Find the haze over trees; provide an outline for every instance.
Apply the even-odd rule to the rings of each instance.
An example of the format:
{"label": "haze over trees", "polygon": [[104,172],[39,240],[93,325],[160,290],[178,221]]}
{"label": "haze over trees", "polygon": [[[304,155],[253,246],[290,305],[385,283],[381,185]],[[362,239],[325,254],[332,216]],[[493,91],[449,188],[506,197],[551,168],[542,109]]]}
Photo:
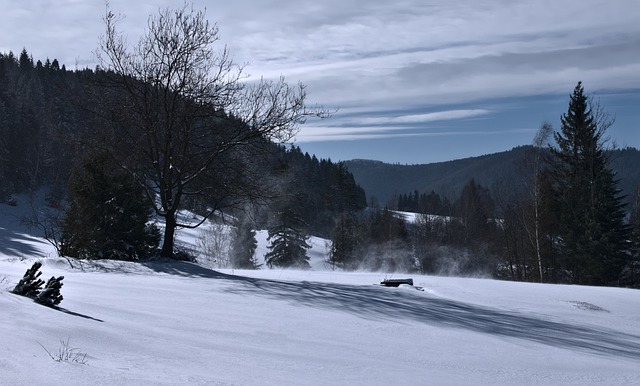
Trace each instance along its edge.
{"label": "haze over trees", "polygon": [[255,254],[257,246],[256,231],[246,216],[241,216],[233,228],[232,235],[231,246],[229,251],[231,267],[241,269],[255,269],[262,265]]}

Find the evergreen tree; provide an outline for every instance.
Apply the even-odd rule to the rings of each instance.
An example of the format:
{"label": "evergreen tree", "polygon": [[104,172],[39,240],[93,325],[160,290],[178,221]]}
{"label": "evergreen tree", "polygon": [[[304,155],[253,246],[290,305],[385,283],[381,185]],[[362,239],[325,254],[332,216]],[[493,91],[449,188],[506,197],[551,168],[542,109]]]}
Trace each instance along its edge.
{"label": "evergreen tree", "polygon": [[342,215],[333,231],[331,239],[331,244],[328,263],[334,268],[351,269],[356,269],[361,261],[359,256],[360,238],[360,226],[357,221],[355,214],[348,214],[346,213]]}
{"label": "evergreen tree", "polygon": [[232,238],[230,252],[230,260],[233,268],[242,269],[254,269],[259,267],[260,265],[255,258],[255,252],[257,247],[256,232],[253,228],[251,223],[247,221],[246,217],[242,217],[232,232]]}
{"label": "evergreen tree", "polygon": [[381,210],[374,211],[371,220],[370,236],[371,242],[378,243],[383,243],[397,240],[408,241],[409,236],[405,220],[399,215],[390,210],[387,206]]}
{"label": "evergreen tree", "polygon": [[34,298],[36,302],[49,307],[55,307],[64,299],[60,292],[63,282],[64,276],[54,277],[52,276],[47,282],[45,286],[41,292]]}
{"label": "evergreen tree", "polygon": [[340,161],[333,169],[333,173],[331,173],[331,190],[330,199],[332,212],[335,213],[335,225],[331,233],[331,247],[328,262],[333,268],[356,269],[361,260],[358,256],[358,247],[360,242],[359,231],[359,225],[357,219],[357,213],[364,207],[363,203],[367,201],[364,195],[360,196],[360,188],[355,183],[345,164]]}
{"label": "evergreen tree", "polygon": [[38,277],[43,273],[39,270],[43,264],[37,261],[33,263],[32,267],[27,270],[21,279],[12,292],[19,295],[35,298],[39,294],[41,290],[42,285],[45,284],[43,280]]}
{"label": "evergreen tree", "polygon": [[460,241],[469,246],[478,244],[487,239],[490,229],[489,220],[493,218],[494,207],[494,203],[489,190],[478,183],[472,178],[463,188],[459,197],[454,204],[456,215],[462,220],[462,232]]}
{"label": "evergreen tree", "polygon": [[559,215],[560,252],[573,276],[573,283],[584,284],[604,285],[615,283],[619,278],[627,257],[628,230],[624,222],[623,204],[614,174],[608,166],[608,162],[604,152],[605,130],[613,124],[596,105],[595,110],[585,94],[580,81],[571,96],[567,113],[561,116],[561,131],[553,134],[558,147],[550,148],[554,157],[553,163],[554,195],[556,197]]}
{"label": "evergreen tree", "polygon": [[19,65],[21,70],[26,71],[31,70],[33,67],[33,60],[25,48],[22,49],[19,59]]}
{"label": "evergreen tree", "polygon": [[148,224],[151,212],[141,187],[126,174],[115,167],[104,154],[85,160],[72,182],[69,191],[69,202],[62,228],[63,239],[62,254],[73,257],[94,259],[98,258],[131,260],[147,256],[157,247],[159,240],[159,232],[156,227]]}
{"label": "evergreen tree", "polygon": [[278,213],[278,217],[273,226],[269,227],[268,232],[268,240],[272,243],[268,246],[269,251],[265,256],[265,262],[269,268],[278,267],[288,267],[304,269],[310,268],[307,252],[311,247],[307,242],[309,236],[304,231],[305,224],[299,216],[290,209],[287,208]]}

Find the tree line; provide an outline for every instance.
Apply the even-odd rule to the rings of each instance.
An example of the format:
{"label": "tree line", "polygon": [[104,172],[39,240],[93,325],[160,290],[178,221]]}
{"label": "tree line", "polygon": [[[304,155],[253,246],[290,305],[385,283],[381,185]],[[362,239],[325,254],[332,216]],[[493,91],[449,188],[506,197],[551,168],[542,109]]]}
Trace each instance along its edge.
{"label": "tree line", "polygon": [[[631,198],[624,197],[618,187],[619,183],[610,165],[610,155],[616,153],[606,150],[607,139],[606,131],[613,123],[602,108],[585,94],[582,83],[578,83],[570,97],[567,112],[562,115],[560,130],[554,131],[550,123],[542,124],[531,146],[519,162],[521,185],[511,182],[484,187],[472,179],[465,184],[459,196],[452,202],[432,191],[428,194],[416,192],[399,195],[393,207],[401,211],[421,213],[408,226],[408,234],[399,238],[404,246],[403,253],[414,258],[413,269],[425,273],[482,274],[510,280],[597,285],[639,286],[640,250],[640,190]],[[346,236],[352,231],[346,230],[335,236],[333,245],[346,249],[358,243]],[[332,255],[339,260],[351,255],[350,261],[358,261],[357,253],[343,255],[338,247]],[[401,215],[384,209],[397,217]]]}
{"label": "tree line", "polygon": [[[444,162],[412,165],[399,165],[367,160],[350,160],[345,163],[358,182],[366,191],[369,202],[389,206],[395,209],[399,203],[400,196],[413,196],[416,191],[421,195],[427,195],[434,192],[451,202],[458,198],[463,186],[473,178],[478,183],[489,188],[493,193],[505,188],[500,186],[508,184],[511,190],[527,190],[527,183],[523,176],[524,163],[536,150],[532,140],[530,144],[520,145],[506,151]],[[636,167],[640,161],[640,150],[633,147],[616,147],[614,138],[605,151],[609,160],[609,164],[619,180],[618,186],[625,197],[624,202],[630,207],[640,179],[640,169]],[[549,153],[548,146],[541,146],[541,153]],[[555,121],[554,126],[559,127]]]}

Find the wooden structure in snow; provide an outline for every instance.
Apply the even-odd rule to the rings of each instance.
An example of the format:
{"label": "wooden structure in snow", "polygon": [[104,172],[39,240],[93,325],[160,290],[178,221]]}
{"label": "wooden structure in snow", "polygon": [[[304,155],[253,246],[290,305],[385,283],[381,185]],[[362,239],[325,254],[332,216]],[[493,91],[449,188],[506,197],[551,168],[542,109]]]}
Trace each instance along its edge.
{"label": "wooden structure in snow", "polygon": [[397,287],[401,285],[401,284],[405,284],[413,286],[413,279],[409,278],[405,279],[387,279],[383,280],[380,284],[386,286],[393,287]]}

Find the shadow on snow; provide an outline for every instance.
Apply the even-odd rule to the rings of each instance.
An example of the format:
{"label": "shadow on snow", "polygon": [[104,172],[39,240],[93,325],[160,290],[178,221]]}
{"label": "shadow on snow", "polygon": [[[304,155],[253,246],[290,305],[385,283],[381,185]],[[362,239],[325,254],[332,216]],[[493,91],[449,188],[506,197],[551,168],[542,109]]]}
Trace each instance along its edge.
{"label": "shadow on snow", "polygon": [[0,226],[0,255],[4,255],[14,257],[22,257],[27,258],[38,257],[36,258],[46,257],[42,250],[35,247],[36,243],[47,244],[44,242],[34,238],[26,234],[13,231],[4,227]]}
{"label": "shadow on snow", "polygon": [[311,307],[350,312],[364,318],[393,321],[413,321],[432,325],[463,329],[496,336],[527,340],[551,346],[601,355],[611,355],[640,360],[640,336],[628,334],[609,329],[600,329],[546,320],[514,312],[489,308],[445,299],[431,297],[422,292],[416,292],[373,286],[351,285],[314,282],[289,282],[245,277],[220,273],[190,263],[171,263],[167,264],[143,263],[147,267],[156,272],[190,277],[211,278],[229,281],[232,285],[224,290],[240,295],[263,296],[305,305]]}

